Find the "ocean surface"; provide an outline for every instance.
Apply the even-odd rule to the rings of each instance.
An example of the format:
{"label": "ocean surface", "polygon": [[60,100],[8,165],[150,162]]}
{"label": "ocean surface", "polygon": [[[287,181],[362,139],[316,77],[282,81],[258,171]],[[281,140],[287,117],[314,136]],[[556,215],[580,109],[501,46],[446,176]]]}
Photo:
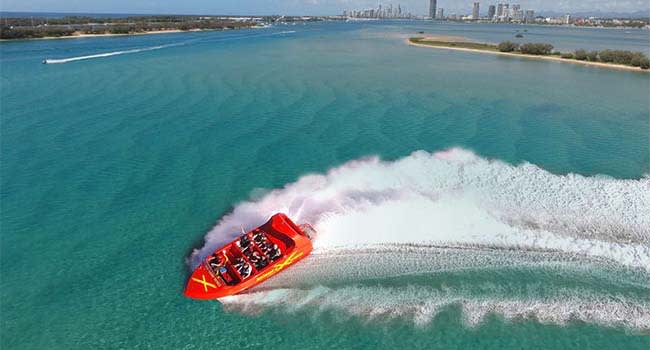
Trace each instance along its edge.
{"label": "ocean surface", "polygon": [[[215,349],[648,349],[650,345],[650,74],[559,63],[412,47],[404,39],[420,31],[498,42],[526,29],[524,40],[547,42],[562,50],[616,48],[648,52],[650,31],[529,26],[447,24],[408,21],[280,25],[265,29],[0,43],[0,269],[0,348],[5,349]],[[310,221],[319,232],[313,255],[247,294],[216,301],[193,301],[181,295],[192,267],[215,247],[234,236],[241,226],[252,229],[278,210],[301,222]],[[61,64],[40,64],[46,58]]]}

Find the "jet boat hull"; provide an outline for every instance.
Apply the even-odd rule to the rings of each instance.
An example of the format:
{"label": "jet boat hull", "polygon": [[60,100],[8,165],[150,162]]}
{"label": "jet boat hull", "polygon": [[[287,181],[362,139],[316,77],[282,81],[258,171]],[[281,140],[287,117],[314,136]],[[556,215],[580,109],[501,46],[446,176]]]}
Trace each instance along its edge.
{"label": "jet boat hull", "polygon": [[187,283],[184,293],[186,297],[205,300],[216,299],[240,293],[261,283],[308,256],[312,250],[311,236],[316,232],[307,224],[298,226],[284,214],[279,213],[274,215],[264,224],[248,232],[240,237],[218,249],[204,260],[194,271]]}

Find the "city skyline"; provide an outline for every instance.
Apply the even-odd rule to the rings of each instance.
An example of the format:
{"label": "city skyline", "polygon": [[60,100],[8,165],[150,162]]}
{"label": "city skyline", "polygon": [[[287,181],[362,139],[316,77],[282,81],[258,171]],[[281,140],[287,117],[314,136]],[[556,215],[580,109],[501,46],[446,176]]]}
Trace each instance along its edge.
{"label": "city skyline", "polygon": [[354,18],[371,18],[394,19],[404,19],[413,18],[414,15],[407,11],[406,8],[402,7],[400,3],[397,3],[395,7],[391,2],[387,5],[380,3],[375,8],[365,9],[349,9],[343,10],[343,16]]}
{"label": "city skyline", "polygon": [[[275,14],[300,15],[336,15],[347,9],[375,8],[379,3],[375,0],[251,0],[244,2],[233,0],[222,0],[218,2],[207,0],[192,0],[181,2],[171,2],[151,0],[114,0],[109,2],[98,0],[58,0],[4,0],[0,6],[1,11],[40,12],[118,13],[159,14],[229,14],[252,15]],[[524,8],[534,9],[538,12],[614,12],[629,13],[649,10],[647,0],[624,0],[613,2],[601,0],[571,0],[557,1],[530,0],[517,2]],[[451,1],[438,0],[436,8],[445,8],[445,13],[472,13],[473,0]],[[398,2],[415,15],[429,16],[430,0],[404,0]],[[489,3],[483,3],[481,7],[482,14],[487,14]],[[396,6],[397,1],[385,3]]]}

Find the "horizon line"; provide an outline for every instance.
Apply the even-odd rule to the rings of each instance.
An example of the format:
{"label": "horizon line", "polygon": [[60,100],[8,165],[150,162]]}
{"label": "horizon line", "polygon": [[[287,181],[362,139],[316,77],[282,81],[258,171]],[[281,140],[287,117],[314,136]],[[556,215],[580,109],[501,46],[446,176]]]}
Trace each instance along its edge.
{"label": "horizon line", "polygon": [[110,12],[100,12],[60,11],[30,11],[8,10],[0,10],[0,13],[23,13],[46,14],[74,14],[85,15],[89,14],[106,15],[128,15],[151,16],[167,15],[186,16],[220,16],[243,17],[253,17],[276,16],[309,16],[313,17],[334,16],[341,16],[341,14],[324,14],[320,15],[296,14],[282,14],[278,13],[272,14],[246,14],[248,15],[240,14],[209,14],[205,13],[201,14],[193,13],[144,13]]}
{"label": "horizon line", "polygon": [[[223,14],[205,13],[201,14],[195,13],[144,13],[112,12],[102,12],[64,11],[31,11],[9,10],[4,10],[0,9],[0,14],[7,13],[23,13],[46,14],[60,14],[83,15],[95,15],[148,16],[219,16],[242,17],[253,17],[276,16],[302,16],[317,17],[338,16],[342,16],[342,11],[338,14],[322,14],[318,15],[312,14],[282,14],[278,13],[272,14]],[[548,12],[556,14],[558,13],[577,14],[588,12],[596,12],[604,15],[609,14],[627,15],[643,12],[650,12],[647,9],[639,9],[641,10],[625,11],[611,11],[607,12],[599,10],[590,10],[559,12],[552,10],[535,10],[536,12],[543,13]],[[412,15],[426,17],[426,14],[414,14]],[[646,14],[650,17],[650,13]]]}

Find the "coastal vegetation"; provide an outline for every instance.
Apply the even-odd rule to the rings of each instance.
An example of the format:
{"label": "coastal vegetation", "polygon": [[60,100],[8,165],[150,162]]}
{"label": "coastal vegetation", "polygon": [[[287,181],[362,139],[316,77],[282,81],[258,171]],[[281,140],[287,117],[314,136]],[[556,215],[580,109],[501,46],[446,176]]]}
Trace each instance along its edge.
{"label": "coastal vegetation", "polygon": [[518,44],[509,41],[505,41],[498,44],[497,49],[502,52],[512,52],[518,49]]}
{"label": "coastal vegetation", "polygon": [[552,54],[553,46],[549,44],[539,43],[527,43],[520,45],[519,50],[522,54],[537,55],[547,55]]}
{"label": "coastal vegetation", "polygon": [[219,30],[245,28],[254,26],[261,23],[251,18],[237,19],[226,17],[173,16],[144,16],[113,18],[100,18],[74,16],[59,18],[3,18],[0,27],[0,39],[20,39],[73,36],[78,35],[128,34],[178,30],[182,31],[197,30]]}
{"label": "coastal vegetation", "polygon": [[441,46],[455,48],[464,48],[482,50],[486,50],[495,51],[496,47],[493,45],[482,43],[470,42],[448,41],[438,41],[420,40],[424,38],[411,38],[410,41],[414,43],[420,43],[435,46]]}
{"label": "coastal vegetation", "polygon": [[582,49],[575,50],[574,52],[567,52],[553,51],[553,45],[546,43],[529,43],[519,44],[509,41],[502,42],[497,45],[467,41],[454,41],[434,40],[424,37],[413,37],[408,40],[414,44],[424,45],[436,47],[443,47],[469,49],[490,52],[495,52],[516,55],[550,57],[554,56],[558,59],[570,61],[578,61],[599,63],[607,65],[619,65],[635,67],[645,70],[650,69],[650,60],[644,53],[624,50],[615,50],[589,51]]}

